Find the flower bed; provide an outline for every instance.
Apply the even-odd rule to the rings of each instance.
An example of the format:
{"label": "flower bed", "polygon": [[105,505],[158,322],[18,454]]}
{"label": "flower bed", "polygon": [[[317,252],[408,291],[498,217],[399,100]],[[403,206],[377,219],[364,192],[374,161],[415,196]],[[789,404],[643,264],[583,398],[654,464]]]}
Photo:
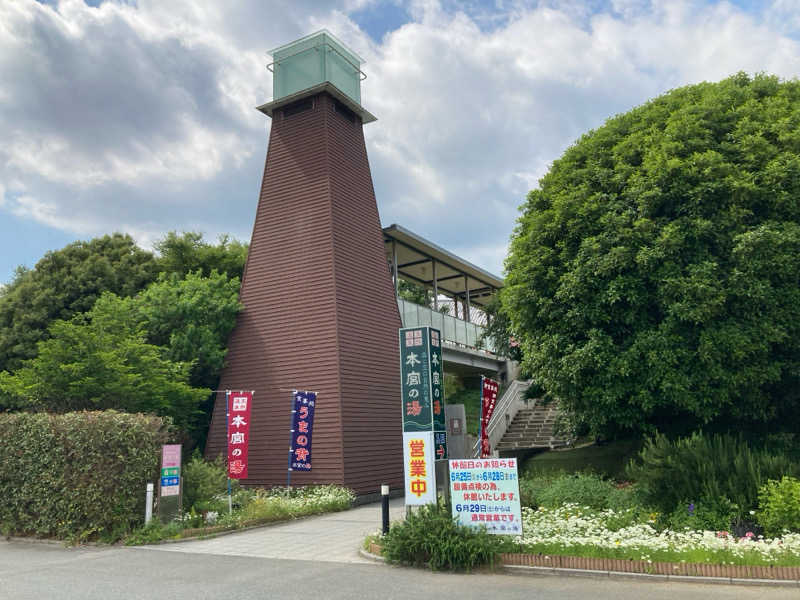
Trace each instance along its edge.
{"label": "flower bed", "polygon": [[[162,524],[156,520],[134,532],[126,540],[127,545],[136,545],[208,535],[319,514],[350,509],[355,498],[351,490],[336,485],[325,485],[291,489],[277,488],[270,490],[239,490],[236,494],[233,514],[210,511],[204,514],[189,513],[167,524]],[[221,497],[220,502],[224,504],[225,498]]]}
{"label": "flower bed", "polygon": [[523,535],[513,540],[520,551],[529,554],[540,554],[544,556],[570,556],[641,561],[647,566],[659,562],[728,565],[775,566],[797,567],[800,563],[800,534],[786,534],[782,538],[766,539],[751,535],[736,538],[727,532],[657,530],[653,527],[654,515],[644,523],[635,510],[594,510],[572,504],[566,504],[556,509],[523,509]]}
{"label": "flower bed", "polygon": [[[512,567],[523,566],[551,569],[579,569],[595,571],[599,574],[630,573],[677,577],[696,576],[735,579],[758,579],[800,582],[800,534],[785,534],[782,538],[768,539],[748,533],[738,538],[728,532],[656,530],[657,515],[633,508],[621,510],[599,510],[573,504],[566,504],[556,509],[540,508],[536,510],[523,507],[522,518],[524,535],[513,538],[504,538],[495,549],[496,564]],[[390,540],[371,535],[364,546],[370,553],[391,558],[384,547]],[[419,556],[427,547],[418,533],[406,537],[412,556]],[[405,563],[418,564],[406,558]]]}

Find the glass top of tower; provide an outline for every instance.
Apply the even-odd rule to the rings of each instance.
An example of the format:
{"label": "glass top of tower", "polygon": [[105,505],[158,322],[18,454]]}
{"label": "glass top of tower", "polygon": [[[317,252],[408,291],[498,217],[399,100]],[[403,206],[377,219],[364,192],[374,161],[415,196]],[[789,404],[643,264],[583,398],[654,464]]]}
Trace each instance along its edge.
{"label": "glass top of tower", "polygon": [[361,106],[360,82],[367,76],[359,69],[364,61],[328,31],[322,30],[274,49],[270,53],[274,61],[269,67],[273,74],[273,102],[325,83],[330,83],[350,99]]}

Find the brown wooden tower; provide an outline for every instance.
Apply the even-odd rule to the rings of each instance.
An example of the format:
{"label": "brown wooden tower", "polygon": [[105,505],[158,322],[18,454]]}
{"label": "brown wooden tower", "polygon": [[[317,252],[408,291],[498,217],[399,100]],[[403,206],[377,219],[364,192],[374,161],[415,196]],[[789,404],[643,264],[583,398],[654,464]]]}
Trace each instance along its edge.
{"label": "brown wooden tower", "polygon": [[[375,119],[360,105],[361,60],[325,30],[273,51],[274,100],[258,109],[272,118],[267,158],[254,227],[240,293],[243,308],[229,342],[229,352],[219,389],[255,390],[251,419],[248,486],[286,485],[292,389],[318,391],[310,472],[292,472],[292,484],[333,483],[348,486],[360,494],[376,493],[382,483],[402,487],[403,476],[401,439],[398,332],[401,323],[385,253],[362,127]],[[208,458],[226,454],[225,393],[217,394],[206,451]]]}

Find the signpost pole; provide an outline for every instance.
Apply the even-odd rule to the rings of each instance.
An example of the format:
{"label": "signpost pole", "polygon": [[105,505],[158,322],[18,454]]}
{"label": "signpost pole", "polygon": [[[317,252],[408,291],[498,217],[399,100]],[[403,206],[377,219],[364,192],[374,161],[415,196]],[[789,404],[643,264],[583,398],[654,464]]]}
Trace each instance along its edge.
{"label": "signpost pole", "polygon": [[[226,390],[226,437],[229,442],[230,439],[230,390]],[[227,482],[228,500],[229,514],[232,514],[232,501],[231,486],[230,469],[228,464],[227,473],[228,477]]]}
{"label": "signpost pole", "polygon": [[153,499],[154,491],[154,487],[153,483],[146,483],[146,495],[145,518],[145,524],[147,524],[151,521],[152,517]]}
{"label": "signpost pole", "polygon": [[389,515],[389,485],[381,485],[382,507],[382,532],[385,536],[389,531],[390,526],[389,524],[390,520]]}

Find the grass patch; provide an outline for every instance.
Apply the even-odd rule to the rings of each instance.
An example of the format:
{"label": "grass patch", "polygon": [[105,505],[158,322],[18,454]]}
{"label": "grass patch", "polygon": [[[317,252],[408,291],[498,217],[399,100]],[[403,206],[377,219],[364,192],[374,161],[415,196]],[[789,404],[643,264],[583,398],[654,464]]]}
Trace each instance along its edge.
{"label": "grass patch", "polygon": [[480,390],[478,386],[473,389],[467,388],[460,389],[446,398],[446,404],[463,404],[465,409],[465,415],[466,421],[465,428],[467,433],[474,436],[478,435],[480,416]]}
{"label": "grass patch", "polygon": [[631,458],[636,457],[644,442],[639,439],[612,441],[602,445],[594,445],[571,449],[541,452],[531,457],[522,465],[521,476],[531,476],[547,474],[570,473],[585,471],[591,471],[612,479],[623,479],[625,467]]}

